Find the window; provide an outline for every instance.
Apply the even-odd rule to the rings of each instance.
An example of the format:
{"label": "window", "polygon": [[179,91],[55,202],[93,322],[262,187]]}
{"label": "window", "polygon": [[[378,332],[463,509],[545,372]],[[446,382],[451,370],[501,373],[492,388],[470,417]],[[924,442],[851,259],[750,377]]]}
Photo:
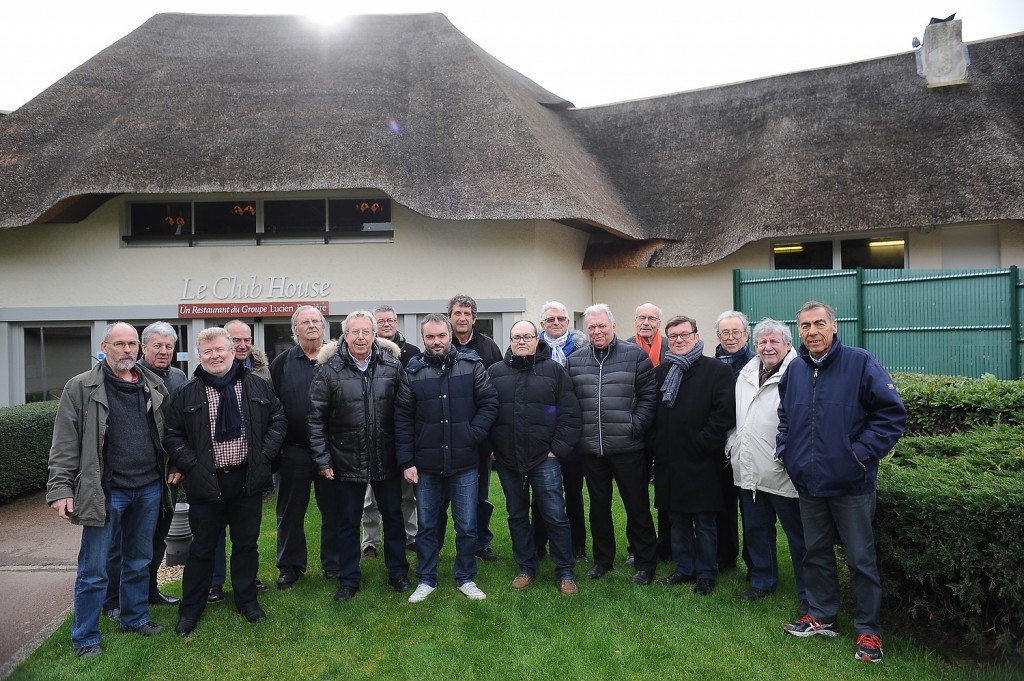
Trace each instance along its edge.
{"label": "window", "polygon": [[91,330],[89,326],[74,326],[70,327],[25,327],[24,336],[25,403],[59,399],[65,385],[70,378],[89,369],[92,365]]}
{"label": "window", "polygon": [[902,269],[906,267],[906,240],[904,234],[870,237],[800,241],[779,241],[772,244],[773,269]]}
{"label": "window", "polygon": [[223,201],[167,202],[142,202],[129,204],[127,234],[121,238],[126,244],[154,242],[195,246],[207,243],[240,242],[259,245],[265,242],[280,243],[329,243],[337,241],[393,241],[393,226],[391,222],[391,200],[381,198],[329,198],[286,200],[239,199]]}

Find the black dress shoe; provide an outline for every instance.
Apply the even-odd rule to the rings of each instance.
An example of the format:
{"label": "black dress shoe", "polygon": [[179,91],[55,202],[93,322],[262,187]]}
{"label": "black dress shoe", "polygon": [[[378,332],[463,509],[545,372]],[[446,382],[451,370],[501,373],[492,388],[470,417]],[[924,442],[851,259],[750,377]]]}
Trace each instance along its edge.
{"label": "black dress shoe", "polygon": [[208,593],[207,600],[208,603],[216,603],[224,601],[225,597],[222,585],[212,585]]}
{"label": "black dress shoe", "polygon": [[164,594],[158,590],[149,593],[149,604],[154,605],[175,605],[181,602],[179,598]]}
{"label": "black dress shoe", "polygon": [[631,580],[634,585],[639,585],[644,586],[652,584],[654,582],[655,576],[653,571],[641,570],[637,570]]}
{"label": "black dress shoe", "polygon": [[181,637],[187,637],[196,629],[196,620],[184,617],[180,617],[175,627],[176,634]]}
{"label": "black dress shoe", "polygon": [[498,556],[491,547],[487,547],[480,549],[476,552],[476,556],[486,561],[492,562],[498,560]]}
{"label": "black dress shoe", "polygon": [[242,613],[246,620],[252,623],[257,623],[265,621],[267,617],[265,612],[257,605],[249,609]]}
{"label": "black dress shoe", "polygon": [[665,584],[671,586],[676,586],[685,583],[695,583],[697,579],[695,575],[689,575],[678,572],[674,572],[670,575],[658,581],[662,584]]}
{"label": "black dress shoe", "polygon": [[389,578],[389,583],[395,592],[402,593],[408,591],[411,587],[409,579],[404,575],[396,575]]}
{"label": "black dress shoe", "polygon": [[280,574],[276,582],[277,588],[282,590],[290,588],[298,581],[300,574],[298,571],[293,568],[287,567],[281,569]]}
{"label": "black dress shoe", "polygon": [[269,590],[269,587],[258,578],[256,578],[254,583],[256,588],[257,592],[264,592]]}
{"label": "black dress shoe", "polygon": [[339,587],[334,597],[335,602],[343,602],[352,599],[358,591],[358,587],[346,586],[344,585]]}
{"label": "black dress shoe", "polygon": [[602,578],[606,574],[612,570],[609,567],[599,563],[597,563],[587,571],[587,575],[590,579],[595,580]]}

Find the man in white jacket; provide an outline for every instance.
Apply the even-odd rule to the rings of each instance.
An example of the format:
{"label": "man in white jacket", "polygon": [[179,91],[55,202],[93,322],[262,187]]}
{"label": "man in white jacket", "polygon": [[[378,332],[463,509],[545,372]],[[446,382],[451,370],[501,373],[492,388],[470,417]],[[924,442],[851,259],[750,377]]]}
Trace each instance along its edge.
{"label": "man in white jacket", "polygon": [[734,483],[739,489],[743,515],[743,536],[752,564],[749,576],[751,587],[739,597],[744,601],[758,600],[774,593],[778,583],[778,569],[776,543],[776,517],[780,521],[787,537],[795,576],[799,601],[798,617],[806,613],[807,605],[803,569],[805,546],[797,492],[782,463],[774,459],[778,417],[779,398],[778,383],[791,361],[796,357],[790,329],[784,323],[766,318],[755,327],[754,336],[757,356],[746,364],[739,375],[736,385],[736,427],[729,435],[727,450],[733,470]]}

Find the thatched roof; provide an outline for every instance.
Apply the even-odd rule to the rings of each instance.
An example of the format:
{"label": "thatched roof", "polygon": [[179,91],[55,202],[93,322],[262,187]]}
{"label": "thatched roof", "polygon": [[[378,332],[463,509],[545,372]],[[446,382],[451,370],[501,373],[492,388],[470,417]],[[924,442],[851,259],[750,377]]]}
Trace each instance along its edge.
{"label": "thatched roof", "polygon": [[357,17],[326,33],[296,17],[214,16],[159,14],[0,121],[0,227],[79,220],[116,194],[236,193],[377,188],[418,213],[441,219],[547,219],[609,234],[593,242],[585,267],[689,266],[710,263],[762,238],[1002,219],[1024,219],[1024,35],[972,44],[968,85],[928,90],[909,54],[697,91],[580,110],[484,53],[439,14]]}

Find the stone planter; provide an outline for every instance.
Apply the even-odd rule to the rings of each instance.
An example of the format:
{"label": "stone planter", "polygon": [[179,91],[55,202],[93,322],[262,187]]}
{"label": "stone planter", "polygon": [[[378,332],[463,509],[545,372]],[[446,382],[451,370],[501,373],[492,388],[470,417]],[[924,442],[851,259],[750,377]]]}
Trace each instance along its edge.
{"label": "stone planter", "polygon": [[176,503],[174,514],[166,540],[166,566],[184,565],[188,555],[192,539],[192,535],[188,519],[189,503]]}

